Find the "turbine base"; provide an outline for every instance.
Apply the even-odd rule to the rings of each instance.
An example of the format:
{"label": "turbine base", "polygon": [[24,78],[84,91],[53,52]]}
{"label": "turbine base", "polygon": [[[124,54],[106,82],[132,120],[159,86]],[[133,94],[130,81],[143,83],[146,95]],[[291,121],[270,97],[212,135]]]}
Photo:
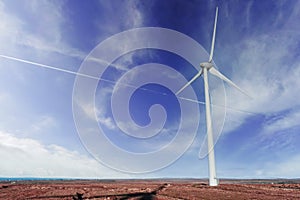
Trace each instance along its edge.
{"label": "turbine base", "polygon": [[216,178],[212,178],[214,179],[210,179],[209,182],[209,186],[218,186],[219,182],[220,181]]}

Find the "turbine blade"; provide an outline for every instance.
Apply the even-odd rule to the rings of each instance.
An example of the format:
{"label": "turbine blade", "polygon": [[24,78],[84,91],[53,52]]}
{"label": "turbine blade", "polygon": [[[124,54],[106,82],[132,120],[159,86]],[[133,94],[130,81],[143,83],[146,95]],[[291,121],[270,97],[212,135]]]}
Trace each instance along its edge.
{"label": "turbine blade", "polygon": [[253,98],[243,90],[240,88],[234,83],[220,72],[216,69],[213,67],[211,68],[210,68],[209,72],[214,75],[218,77],[229,84],[234,87],[242,93],[251,98]]}
{"label": "turbine blade", "polygon": [[216,7],[216,12],[215,16],[214,27],[212,41],[211,49],[210,54],[209,61],[207,62],[211,62],[213,58],[214,50],[215,41],[216,31],[217,22],[218,14],[218,7]]}
{"label": "turbine blade", "polygon": [[176,92],[176,96],[177,95],[180,93],[193,82],[199,77],[202,75],[203,71],[201,68],[201,71],[200,71],[186,84],[179,90]]}

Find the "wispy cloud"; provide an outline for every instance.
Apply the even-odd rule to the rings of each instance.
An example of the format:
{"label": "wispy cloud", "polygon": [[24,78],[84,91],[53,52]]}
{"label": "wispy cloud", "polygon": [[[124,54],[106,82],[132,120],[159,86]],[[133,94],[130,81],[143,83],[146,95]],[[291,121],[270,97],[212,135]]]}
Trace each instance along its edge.
{"label": "wispy cloud", "polygon": [[32,124],[30,129],[32,129],[28,132],[34,133],[33,132],[37,133],[35,132],[40,132],[46,130],[44,129],[49,129],[49,128],[54,126],[54,127],[58,125],[56,121],[53,117],[49,116],[41,116],[36,123]]}
{"label": "wispy cloud", "polygon": [[[289,110],[299,105],[299,101],[295,100],[300,98],[299,93],[295,92],[300,90],[300,80],[299,82],[300,68],[298,64],[299,58],[294,56],[291,52],[295,52],[297,47],[294,45],[299,39],[299,34],[294,32],[285,32],[280,31],[273,33],[267,33],[254,38],[250,38],[240,43],[237,47],[242,50],[236,64],[240,68],[234,68],[232,75],[232,80],[247,91],[249,92],[253,99],[249,99],[231,88],[227,88],[228,104],[229,107],[250,111],[267,115],[270,114]],[[228,116],[230,118],[235,118],[242,122],[249,116],[241,113],[234,113],[232,116],[230,112]]]}
{"label": "wispy cloud", "polygon": [[[28,2],[19,2],[22,7],[26,8],[26,12],[10,13],[3,2],[0,3],[0,14],[1,18],[0,27],[0,40],[2,44],[0,48],[2,52],[19,56],[23,54],[19,50],[25,47],[35,49],[35,53],[39,54],[43,51],[46,53],[58,53],[66,56],[77,57],[83,59],[86,54],[77,49],[72,47],[64,41],[64,37],[63,30],[67,23],[63,14],[63,2],[32,1]],[[29,16],[34,19],[39,19],[37,20],[30,20],[30,18],[23,16]]]}
{"label": "wispy cloud", "polygon": [[[120,2],[117,4],[107,1],[99,1],[99,7],[100,5],[103,10],[105,10],[105,14],[102,19],[102,21],[95,24],[99,27],[99,31],[102,33],[106,33],[108,37],[109,36],[131,28],[135,28],[143,26],[144,18],[143,14],[140,10],[138,5],[142,3],[138,1],[124,1]],[[100,38],[99,37],[100,41],[104,39],[105,38]],[[118,14],[116,15],[115,11],[116,12],[117,10]]]}
{"label": "wispy cloud", "polygon": [[300,117],[300,113],[299,109],[298,109],[287,112],[278,116],[275,115],[265,122],[264,128],[263,132],[266,133],[272,134],[273,133],[284,131],[288,129],[299,128],[300,124],[299,125]]}

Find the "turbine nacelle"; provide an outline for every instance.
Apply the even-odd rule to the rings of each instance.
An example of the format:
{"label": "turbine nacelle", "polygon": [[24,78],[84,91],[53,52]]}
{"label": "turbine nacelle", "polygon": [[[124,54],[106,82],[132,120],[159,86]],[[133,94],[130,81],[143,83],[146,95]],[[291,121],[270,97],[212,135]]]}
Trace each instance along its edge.
{"label": "turbine nacelle", "polygon": [[200,67],[203,69],[206,68],[208,70],[213,67],[213,64],[210,62],[202,62],[204,63],[200,63]]}

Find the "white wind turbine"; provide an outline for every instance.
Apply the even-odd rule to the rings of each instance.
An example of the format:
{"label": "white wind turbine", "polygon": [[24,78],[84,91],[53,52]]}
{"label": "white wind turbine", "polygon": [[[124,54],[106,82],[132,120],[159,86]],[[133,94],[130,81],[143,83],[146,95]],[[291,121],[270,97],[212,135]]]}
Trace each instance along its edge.
{"label": "white wind turbine", "polygon": [[215,160],[214,153],[212,125],[211,114],[211,110],[210,106],[211,106],[210,100],[209,89],[208,80],[208,76],[207,72],[209,72],[214,75],[218,77],[229,84],[248,96],[246,92],[245,92],[241,89],[234,83],[217,70],[213,65],[212,61],[213,57],[215,40],[217,22],[218,12],[218,7],[216,7],[216,11],[214,23],[214,27],[212,41],[211,49],[209,58],[208,62],[206,62],[200,63],[201,70],[185,85],[175,94],[177,95],[193,82],[199,77],[203,74],[204,80],[205,97],[206,117],[207,136],[208,144],[208,148],[209,170],[209,185],[212,186],[217,186],[218,184],[218,180],[216,174]]}

